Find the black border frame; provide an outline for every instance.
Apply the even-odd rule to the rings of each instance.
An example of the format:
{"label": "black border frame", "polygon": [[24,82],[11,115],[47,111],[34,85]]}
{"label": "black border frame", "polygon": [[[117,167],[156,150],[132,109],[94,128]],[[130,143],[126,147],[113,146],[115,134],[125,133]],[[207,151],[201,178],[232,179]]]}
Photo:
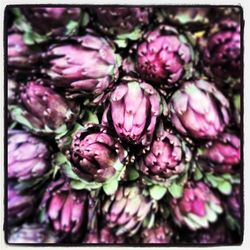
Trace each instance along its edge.
{"label": "black border frame", "polygon": [[[4,15],[3,38],[4,36],[4,109],[4,222],[3,227],[5,243],[10,246],[25,246],[32,247],[36,246],[49,247],[47,246],[56,247],[204,247],[227,246],[241,246],[244,239],[244,28],[245,22],[243,9],[241,5],[231,5],[193,4],[157,4],[153,5],[141,4],[130,5],[122,4],[10,4],[5,6]],[[241,216],[240,223],[241,229],[240,242],[235,244],[214,243],[210,244],[203,244],[199,243],[195,244],[184,243],[180,244],[176,243],[166,244],[146,244],[142,243],[134,244],[104,244],[64,243],[66,244],[58,243],[8,243],[7,226],[7,182],[8,178],[7,167],[8,169],[7,161],[8,153],[7,149],[8,143],[8,103],[7,94],[8,90],[7,86],[8,80],[8,68],[7,39],[8,35],[7,20],[8,10],[17,7],[36,7],[34,6],[45,7],[86,7],[101,6],[124,7],[122,6],[131,7],[181,7],[200,7],[204,8],[211,7],[234,7],[239,8],[240,12],[241,38],[241,87],[240,91],[241,99],[241,121],[240,128],[241,150],[240,188],[241,192]]]}

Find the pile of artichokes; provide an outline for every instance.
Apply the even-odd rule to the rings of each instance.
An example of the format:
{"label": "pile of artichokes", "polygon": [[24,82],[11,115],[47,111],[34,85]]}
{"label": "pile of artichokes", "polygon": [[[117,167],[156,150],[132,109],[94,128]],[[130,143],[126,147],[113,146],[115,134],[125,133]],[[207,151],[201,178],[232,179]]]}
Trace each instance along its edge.
{"label": "pile of artichokes", "polygon": [[6,112],[8,130],[7,134],[6,195],[6,239],[8,243],[51,244],[120,244],[124,245],[163,244],[175,246],[193,244],[239,244],[242,240],[242,177],[241,134],[242,128],[241,103],[242,77],[241,28],[242,11],[240,7],[124,6],[117,7],[107,6],[24,6],[16,7],[8,6],[6,10],[6,68],[7,105]]}

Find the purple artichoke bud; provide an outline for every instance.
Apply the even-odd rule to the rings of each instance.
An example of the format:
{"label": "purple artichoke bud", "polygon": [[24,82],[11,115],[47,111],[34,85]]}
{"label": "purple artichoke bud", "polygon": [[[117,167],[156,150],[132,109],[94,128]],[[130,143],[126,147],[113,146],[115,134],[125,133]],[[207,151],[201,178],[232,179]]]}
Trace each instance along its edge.
{"label": "purple artichoke bud", "polygon": [[30,58],[31,51],[29,47],[24,43],[23,35],[20,33],[13,32],[15,33],[10,33],[8,36],[8,42],[7,40],[8,48],[8,65],[9,67],[22,68],[29,67],[30,65],[29,56]]}
{"label": "purple artichoke bud", "polygon": [[174,176],[178,177],[180,175],[185,172],[187,168],[186,163],[190,161],[192,156],[190,151],[172,131],[166,130],[162,128],[158,128],[154,139],[148,152],[140,156],[138,160],[138,166],[140,171],[144,174],[150,176],[150,178],[154,179],[158,181],[165,181],[169,178],[173,179]]}
{"label": "purple artichoke bud", "polygon": [[201,159],[205,159],[206,161],[210,161],[215,164],[224,165],[235,165],[240,163],[241,158],[241,154],[240,139],[235,135],[228,133],[224,133],[214,141],[208,143],[204,149],[200,149],[199,156]]}
{"label": "purple artichoke bud", "polygon": [[74,103],[66,101],[63,97],[50,88],[41,85],[36,82],[32,81],[27,83],[26,85],[22,85],[20,89],[20,98],[21,106],[19,107],[14,106],[12,109],[12,119],[20,123],[32,131],[46,135],[47,134],[57,134],[64,133],[73,123],[76,119],[79,112],[79,107],[74,104]]}
{"label": "purple artichoke bud", "polygon": [[97,27],[103,32],[110,35],[114,35],[125,34],[133,32],[137,28],[139,28],[145,25],[149,24],[149,20],[152,10],[151,8],[128,7],[98,7],[94,6],[96,7],[91,8],[91,12],[93,13],[96,18],[98,22]]}
{"label": "purple artichoke bud", "polygon": [[185,42],[181,39],[179,33],[174,27],[162,25],[156,29],[150,32],[145,35],[145,40],[138,46],[137,55],[137,61],[139,73],[140,73],[142,78],[152,82],[160,84],[164,84],[163,87],[172,86],[177,83],[183,76],[185,72],[185,65],[191,62],[191,47]]}
{"label": "purple artichoke bud", "polygon": [[17,87],[18,85],[16,81],[12,79],[8,79],[7,85],[8,91],[7,96],[8,94],[8,104],[12,104],[16,101]]}
{"label": "purple artichoke bud", "polygon": [[34,213],[35,207],[37,200],[36,196],[30,192],[28,193],[24,193],[16,189],[15,185],[12,183],[8,183],[7,192],[7,196],[8,202],[7,200],[8,218],[8,224],[11,225],[17,224],[25,220],[31,216]]}
{"label": "purple artichoke bud", "polygon": [[48,187],[45,193],[41,204],[41,208],[44,208],[46,212],[46,221],[51,222],[52,225],[55,231],[63,234],[70,235],[75,237],[75,240],[79,236],[78,234],[82,231],[84,226],[86,222],[87,214],[88,196],[87,191],[83,190],[80,191],[71,189],[70,184],[63,179],[61,179],[52,182]]}
{"label": "purple artichoke bud", "polygon": [[93,181],[101,183],[107,181],[116,174],[121,167],[123,167],[127,156],[127,151],[125,151],[123,147],[118,140],[109,134],[102,126],[89,124],[88,126],[86,125],[84,129],[81,130],[74,135],[70,150],[66,153],[73,164],[73,171],[81,178],[88,181]]}
{"label": "purple artichoke bud", "polygon": [[101,232],[89,232],[86,236],[83,242],[83,243],[94,244],[115,244],[124,243],[124,237],[122,236],[118,236],[118,237],[114,235],[110,229],[106,227],[103,228],[99,231]]}
{"label": "purple artichoke bud", "polygon": [[172,198],[170,202],[170,206],[172,210],[174,220],[176,224],[180,226],[185,225],[194,231],[203,228],[208,228],[210,223],[212,223],[216,221],[218,217],[218,214],[222,213],[222,209],[220,200],[213,194],[207,185],[202,182],[195,183],[189,182],[184,186],[184,189],[182,197],[178,199]]}
{"label": "purple artichoke bud", "polygon": [[169,243],[171,242],[172,232],[172,231],[168,224],[164,223],[154,225],[152,228],[146,229],[144,229],[142,233],[142,243],[149,244],[164,244]]}
{"label": "purple artichoke bud", "polygon": [[192,137],[199,139],[213,139],[217,137],[217,135],[223,131],[225,127],[229,122],[229,102],[224,96],[213,84],[208,82],[204,80],[197,80],[195,81],[185,82],[173,95],[169,103],[169,117],[171,121],[177,130],[183,134]]}
{"label": "purple artichoke bud", "polygon": [[42,35],[54,35],[52,36],[58,35],[71,34],[76,32],[80,22],[81,18],[81,8],[57,7],[46,8],[40,7],[22,7],[24,8],[19,8],[28,21],[32,27],[34,31]]}
{"label": "purple artichoke bud", "polygon": [[206,46],[204,50],[204,63],[209,66],[212,74],[216,76],[224,79],[227,77],[240,77],[241,71],[241,41],[240,26],[237,22],[227,19],[216,24],[212,29],[208,38]]}
{"label": "purple artichoke bud", "polygon": [[227,202],[226,202],[229,213],[237,220],[240,221],[241,215],[241,194],[240,185],[235,185],[234,184],[232,193],[227,198]]}
{"label": "purple artichoke bud", "polygon": [[204,28],[209,25],[211,16],[212,8],[202,7],[197,7],[191,6],[189,7],[168,7],[164,8],[160,7],[158,15],[158,20],[160,23],[167,22],[165,21],[170,22],[174,25],[182,26],[180,27],[182,28],[192,30],[198,30]]}
{"label": "purple artichoke bud", "polygon": [[27,180],[31,180],[35,178],[43,177],[46,172],[48,171],[49,167],[49,162],[48,162],[50,154],[48,149],[48,145],[43,141],[32,135],[28,133],[23,131],[13,130],[9,130],[8,135],[9,135],[8,140],[8,178],[16,178],[20,181]]}
{"label": "purple artichoke bud", "polygon": [[120,138],[128,142],[135,144],[139,144],[146,145],[150,144],[155,128],[158,118],[164,110],[161,105],[163,105],[162,100],[158,92],[150,85],[144,82],[140,82],[139,80],[127,77],[122,79],[121,83],[117,86],[111,95],[110,103],[104,113],[102,120],[102,124],[106,126],[113,126],[116,132]]}
{"label": "purple artichoke bud", "polygon": [[119,236],[124,234],[128,234],[130,236],[134,235],[139,229],[142,223],[147,216],[153,211],[155,204],[153,200],[143,195],[143,190],[139,186],[135,185],[129,186],[120,186],[114,195],[108,197],[104,204],[103,209],[103,213],[106,221],[106,225],[114,231],[116,236]]}
{"label": "purple artichoke bud", "polygon": [[80,91],[86,94],[100,95],[111,86],[111,85],[117,78],[119,73],[118,68],[120,65],[120,57],[115,53],[114,48],[109,42],[108,40],[90,33],[76,39],[77,41],[71,43],[59,44],[52,46],[47,53],[47,61],[51,67],[46,72],[52,80],[52,84],[59,87],[64,87],[70,91]]}
{"label": "purple artichoke bud", "polygon": [[11,230],[8,240],[8,243],[17,244],[30,244],[35,243],[33,244],[50,243],[57,243],[58,239],[54,232],[48,229],[45,225],[39,224],[24,224],[20,227],[17,227]]}

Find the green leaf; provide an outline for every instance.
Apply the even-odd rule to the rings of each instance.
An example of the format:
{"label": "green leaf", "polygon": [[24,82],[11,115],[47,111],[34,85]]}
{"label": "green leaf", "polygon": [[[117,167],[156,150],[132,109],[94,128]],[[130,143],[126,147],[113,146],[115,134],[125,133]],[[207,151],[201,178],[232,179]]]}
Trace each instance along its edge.
{"label": "green leaf", "polygon": [[127,40],[125,39],[135,40],[139,39],[142,35],[142,33],[141,29],[137,27],[138,28],[135,28],[132,32],[128,33],[121,34],[117,36],[117,39],[120,40]]}
{"label": "green leaf", "polygon": [[12,119],[21,124],[32,130],[33,129],[32,125],[23,115],[23,110],[19,107],[15,105],[11,105],[9,108],[11,115]]}
{"label": "green leaf", "polygon": [[197,215],[192,213],[188,213],[188,218],[189,218],[197,224],[205,228],[207,228],[209,225],[206,217],[202,217],[198,216]]}
{"label": "green leaf", "polygon": [[23,37],[25,44],[29,45],[33,45],[34,43],[34,39],[32,33],[27,33],[29,32],[25,33],[24,33]]}
{"label": "green leaf", "polygon": [[210,205],[206,204],[206,216],[209,222],[215,222],[216,221],[218,216],[217,215],[209,206]]}
{"label": "green leaf", "polygon": [[46,220],[46,210],[47,209],[43,208],[39,210],[38,215],[38,219],[40,223],[44,223]]}
{"label": "green leaf", "polygon": [[183,186],[181,185],[179,185],[174,182],[168,189],[168,190],[170,193],[174,198],[178,198],[182,197],[183,190]]}
{"label": "green leaf", "polygon": [[86,12],[84,12],[83,15],[81,24],[83,27],[87,26],[90,20],[90,17],[88,13]]}
{"label": "green leaf", "polygon": [[79,23],[75,21],[71,20],[70,20],[66,26],[66,31],[67,29],[66,34],[67,35],[71,35],[75,32],[79,25]]}
{"label": "green leaf", "polygon": [[154,185],[150,187],[149,191],[150,195],[153,199],[158,200],[162,199],[165,194],[167,190],[168,189],[162,186],[156,185]]}
{"label": "green leaf", "polygon": [[220,192],[226,195],[227,195],[231,194],[232,190],[232,186],[230,182],[226,181],[224,181],[218,185],[218,188]]}
{"label": "green leaf", "polygon": [[107,195],[111,195],[115,193],[118,187],[118,180],[114,180],[111,182],[106,183],[103,185],[103,189],[104,191]]}
{"label": "green leaf", "polygon": [[223,173],[222,178],[229,181],[230,182],[232,182],[234,179],[232,175],[228,173],[225,174],[224,175]]}
{"label": "green leaf", "polygon": [[84,115],[83,122],[93,123],[95,124],[99,124],[99,122],[98,118],[96,114],[88,110],[89,111],[86,111]]}
{"label": "green leaf", "polygon": [[222,207],[219,206],[213,202],[209,202],[209,207],[214,211],[219,214],[221,214],[223,211]]}
{"label": "green leaf", "polygon": [[196,181],[200,180],[203,176],[203,175],[199,168],[197,166],[194,173],[194,178]]}
{"label": "green leaf", "polygon": [[127,41],[125,40],[115,39],[114,41],[117,45],[119,48],[125,48],[127,45]]}
{"label": "green leaf", "polygon": [[212,187],[216,188],[218,186],[218,182],[216,181],[219,181],[215,178],[216,177],[211,174],[206,174],[206,179],[212,186]]}
{"label": "green leaf", "polygon": [[88,185],[88,183],[80,181],[81,180],[71,180],[70,184],[73,189],[79,190],[86,189],[86,188]]}
{"label": "green leaf", "polygon": [[195,222],[191,219],[187,217],[183,217],[183,219],[188,226],[190,228],[194,230],[200,229],[199,228],[199,227],[196,222]]}
{"label": "green leaf", "polygon": [[85,189],[90,191],[94,189],[98,189],[101,188],[102,184],[101,183],[93,182],[88,182],[81,179],[75,180],[76,179],[72,180],[71,180],[70,184],[73,189],[80,190]]}
{"label": "green leaf", "polygon": [[130,168],[129,170],[128,168],[128,179],[132,181],[133,181],[139,178],[139,176],[140,176],[138,171],[134,168]]}

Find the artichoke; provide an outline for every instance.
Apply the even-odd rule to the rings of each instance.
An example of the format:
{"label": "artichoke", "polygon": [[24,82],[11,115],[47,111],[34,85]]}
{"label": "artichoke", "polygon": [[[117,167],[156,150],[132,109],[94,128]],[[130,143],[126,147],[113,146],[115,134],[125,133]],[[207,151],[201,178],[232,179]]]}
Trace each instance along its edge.
{"label": "artichoke", "polygon": [[160,23],[167,22],[169,22],[186,30],[200,30],[205,28],[209,25],[213,9],[210,7],[211,8],[205,7],[173,7],[169,6],[167,7],[163,7],[159,8],[157,15],[157,18]]}
{"label": "artichoke", "polygon": [[120,236],[115,236],[109,228],[105,227],[98,232],[90,232],[86,235],[84,240],[83,243],[94,244],[115,244],[124,243],[124,237]]}
{"label": "artichoke", "polygon": [[204,62],[208,67],[205,66],[205,70],[209,76],[215,76],[224,79],[228,77],[233,77],[235,78],[240,77],[241,71],[241,43],[240,24],[230,19],[226,19],[214,25],[216,26],[211,29],[209,36],[207,40],[207,46],[203,45],[202,48],[204,52]]}
{"label": "artichoke", "polygon": [[181,235],[184,239],[183,241],[186,243],[195,243],[207,245],[208,244],[219,244],[232,243],[232,241],[224,222],[221,220],[213,224],[207,229],[202,229],[195,232],[191,231],[186,232]]}
{"label": "artichoke", "polygon": [[149,81],[162,86],[162,88],[171,87],[177,85],[186,72],[189,63],[191,63],[192,57],[192,53],[190,45],[186,42],[184,36],[180,37],[180,35],[177,30],[173,27],[165,25],[162,25],[154,30],[147,33],[144,39],[141,44],[139,44],[137,51],[137,62],[138,70],[142,78]]}
{"label": "artichoke", "polygon": [[26,18],[34,31],[41,35],[55,36],[62,35],[71,35],[76,33],[80,23],[82,15],[81,14],[81,8],[55,7],[46,8],[42,7],[35,7],[31,6],[31,7],[20,8],[21,12]]}
{"label": "artichoke", "polygon": [[173,218],[176,224],[179,226],[185,225],[192,230],[195,231],[202,228],[208,228],[210,223],[214,223],[218,219],[218,215],[223,212],[220,200],[215,196],[206,184],[200,181],[196,183],[190,181],[185,184],[182,197],[180,198],[171,198],[170,202],[170,206],[173,214]]}
{"label": "artichoke", "polygon": [[7,42],[7,46],[8,46],[7,50],[8,54],[8,67],[11,69],[18,69],[27,68],[27,67],[31,66],[30,55],[31,57],[31,49],[26,45],[24,41],[23,36],[20,32],[10,32],[8,35]]}
{"label": "artichoke", "polygon": [[84,180],[91,182],[95,182],[102,183],[106,181],[110,180],[111,177],[115,177],[124,165],[127,157],[127,152],[116,138],[111,135],[104,127],[97,125],[91,124],[87,124],[84,128],[79,130],[78,132],[74,134],[70,150],[67,151],[66,154],[72,163],[72,169],[78,176]]}
{"label": "artichoke", "polygon": [[106,39],[93,34],[90,32],[71,41],[65,41],[64,43],[56,44],[50,47],[45,55],[46,66],[45,71],[48,76],[52,79],[51,83],[53,86],[66,88],[68,91],[80,93],[87,95],[100,96],[105,91],[112,86],[112,84],[118,77],[118,68],[120,65],[120,57],[115,53],[114,48],[110,42]]}
{"label": "artichoke", "polygon": [[[230,166],[239,164],[241,159],[241,153],[240,140],[236,135],[229,133],[224,133],[217,138],[217,139],[206,144],[205,148],[200,148],[198,154],[198,158],[203,161],[207,163],[211,163],[210,165],[215,171],[219,171],[224,169],[225,167],[223,166],[228,166],[229,169],[231,167]],[[210,164],[206,164],[207,167]]]}
{"label": "artichoke", "polygon": [[155,201],[147,197],[143,194],[143,190],[135,184],[134,185],[126,186],[120,185],[118,189],[115,194],[110,197],[108,197],[104,203],[102,210],[106,223],[106,225],[114,231],[116,236],[118,236],[126,234],[130,236],[134,235],[139,229],[141,225],[148,215],[153,212],[156,207]]}
{"label": "artichoke", "polygon": [[190,151],[185,145],[172,131],[168,130],[164,130],[163,127],[159,127],[156,132],[155,138],[154,138],[150,148],[146,153],[141,155],[138,159],[138,167],[141,172],[145,175],[157,181],[161,181],[165,182],[169,178],[173,179],[174,176],[178,177],[187,170],[187,163],[190,162],[192,156]]}
{"label": "artichoke", "polygon": [[104,33],[114,37],[120,47],[125,47],[126,43],[126,40],[135,40],[139,39],[142,35],[141,27],[149,24],[152,11],[152,9],[147,7],[142,8],[136,7],[105,7],[99,7],[89,8],[96,20],[97,18],[96,28],[100,30]]}
{"label": "artichoke", "polygon": [[45,210],[45,216],[44,220],[51,223],[55,231],[61,234],[72,236],[72,240],[76,240],[80,235],[86,223],[87,218],[88,200],[88,195],[87,191],[82,190],[80,191],[71,189],[69,182],[62,178],[55,181],[51,182],[46,191],[43,197],[40,208]]}
{"label": "artichoke", "polygon": [[52,244],[58,242],[58,239],[54,232],[48,229],[45,225],[41,224],[24,224],[20,226],[22,227],[16,227],[11,230],[8,239],[8,243],[15,244],[21,243],[30,244],[35,244],[48,243]]}
{"label": "artichoke", "polygon": [[128,142],[133,144],[150,145],[158,119],[161,114],[166,114],[165,111],[164,102],[157,91],[150,85],[137,79],[127,77],[122,79],[120,83],[111,94],[110,102],[103,115],[102,122],[103,126],[109,126],[113,127],[119,137]]}
{"label": "artichoke", "polygon": [[162,222],[162,223],[155,224],[152,228],[144,229],[142,233],[142,243],[147,244],[164,244],[171,243],[171,238],[173,233],[172,230],[167,223]]}
{"label": "artichoke", "polygon": [[37,82],[31,81],[20,87],[20,91],[19,95],[21,104],[19,107],[14,105],[10,107],[11,115],[13,120],[18,122],[23,125],[31,131],[39,134],[48,135],[58,135],[67,132],[67,128],[71,126],[76,119],[79,112],[79,107],[74,104],[74,103],[66,101],[63,96],[60,95],[52,89],[48,87],[43,86]]}
{"label": "artichoke", "polygon": [[17,181],[33,181],[38,178],[42,178],[50,168],[49,162],[50,154],[47,143],[36,137],[26,132],[18,130],[9,130],[8,133],[9,136],[8,141],[8,178],[14,178],[19,180]]}
{"label": "artichoke", "polygon": [[37,198],[33,192],[29,190],[28,192],[23,192],[17,189],[17,187],[16,183],[10,182],[8,182],[7,191],[7,215],[8,220],[7,220],[9,225],[14,225],[18,224],[22,222],[34,214],[35,208],[37,202]]}
{"label": "artichoke", "polygon": [[234,185],[233,188],[232,193],[227,197],[226,201],[226,205],[228,209],[228,212],[238,221],[240,221],[241,217],[241,194],[240,185]]}
{"label": "artichoke", "polygon": [[194,81],[185,82],[172,96],[170,100],[168,105],[169,113],[169,118],[177,130],[184,135],[199,139],[214,139],[223,131],[225,127],[229,122],[229,103],[225,96],[212,84],[204,80],[196,80]]}

